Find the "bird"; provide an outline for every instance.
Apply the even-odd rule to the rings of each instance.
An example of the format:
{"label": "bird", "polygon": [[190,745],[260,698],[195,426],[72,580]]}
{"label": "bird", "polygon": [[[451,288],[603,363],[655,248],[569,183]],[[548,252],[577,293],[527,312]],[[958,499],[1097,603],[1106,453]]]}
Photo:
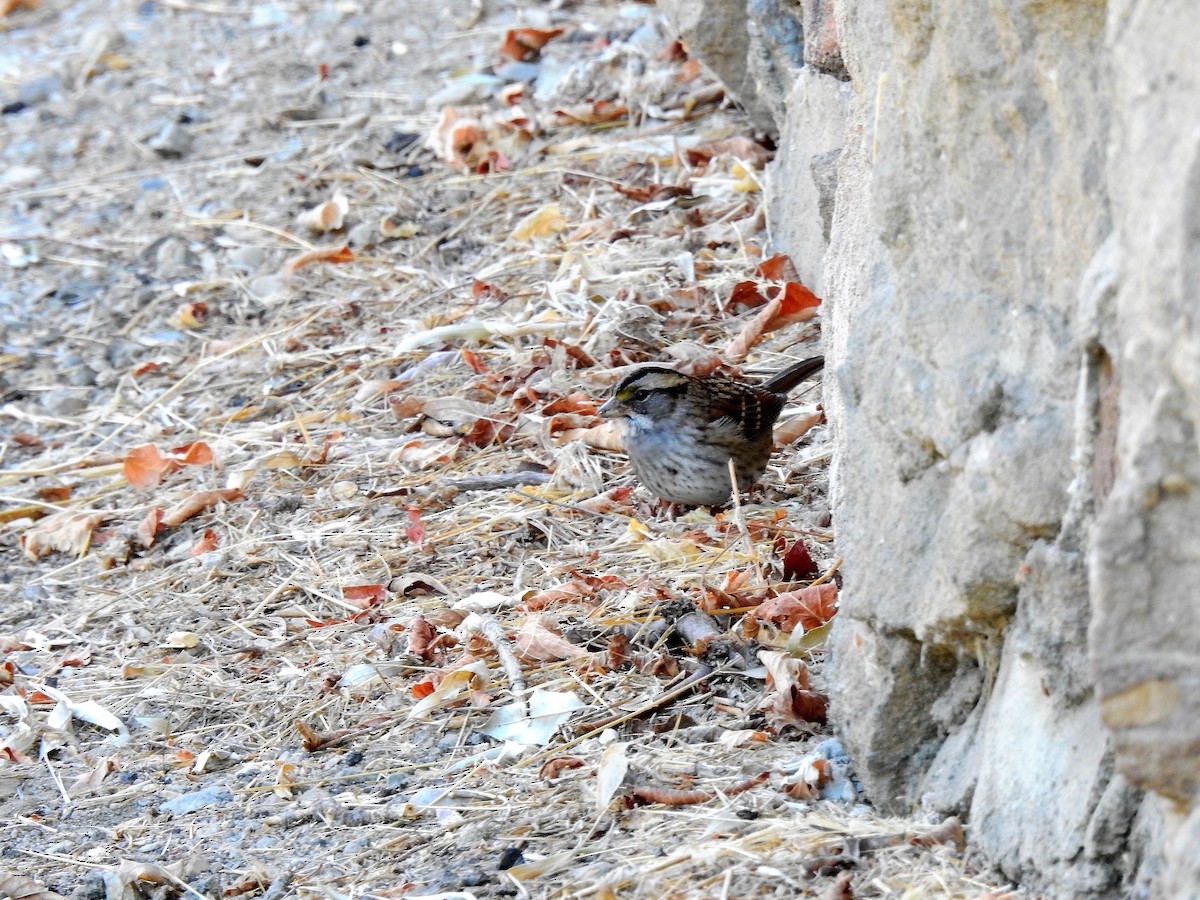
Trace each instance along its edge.
{"label": "bird", "polygon": [[625,447],[638,480],[654,495],[670,503],[692,506],[716,506],[730,500],[733,488],[729,472],[729,459],[734,461],[738,488],[750,487],[764,472],[773,446],[773,427],[792,389],[825,366],[823,356],[815,356],[793,364],[758,385],[718,375],[690,376],[665,366],[651,364],[633,371],[616,384],[609,399],[596,411],[601,417],[626,420]]}

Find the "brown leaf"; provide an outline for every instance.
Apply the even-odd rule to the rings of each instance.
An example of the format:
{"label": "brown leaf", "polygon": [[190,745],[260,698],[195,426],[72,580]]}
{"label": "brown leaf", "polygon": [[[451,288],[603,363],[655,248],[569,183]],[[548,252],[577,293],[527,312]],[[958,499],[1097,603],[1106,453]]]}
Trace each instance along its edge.
{"label": "brown leaf", "polygon": [[[789,322],[811,319],[815,314],[815,310],[822,302],[809,288],[797,281],[788,281],[784,288],[780,312],[780,316]],[[796,316],[805,316],[797,320]]]}
{"label": "brown leaf", "polygon": [[779,703],[774,707],[774,711],[783,714],[780,718],[784,721],[791,719],[797,722],[805,722],[817,724],[825,724],[827,719],[828,698],[823,694],[794,687],[779,693]]}
{"label": "brown leaf", "polygon": [[760,290],[758,282],[748,280],[735,283],[726,306],[726,311],[736,311],[737,307],[757,308],[765,304],[767,299]]}
{"label": "brown leaf", "polygon": [[[12,898],[10,900],[65,900],[64,896],[53,891],[44,888],[34,880],[17,875],[0,875],[0,897]],[[5,8],[0,2],[0,14],[7,14],[10,10]],[[31,3],[28,8],[33,8],[37,3]]]}
{"label": "brown leaf", "polygon": [[223,501],[233,501],[242,498],[243,494],[240,489],[234,488],[203,491],[194,493],[165,512],[162,516],[162,525],[169,528],[176,526]]}
{"label": "brown leaf", "polygon": [[434,657],[432,645],[437,636],[437,630],[423,617],[418,615],[410,627],[408,638],[408,653],[422,660],[429,661]]}
{"label": "brown leaf", "polygon": [[[39,6],[41,0],[0,0],[0,16],[6,16],[19,9],[33,10]],[[60,896],[56,894],[53,896]]]}
{"label": "brown leaf", "polygon": [[426,536],[426,531],[423,523],[421,519],[421,510],[419,506],[415,505],[407,505],[407,523],[405,533],[409,542],[420,547],[425,544]]}
{"label": "brown leaf", "polygon": [[576,658],[588,655],[586,651],[549,629],[535,618],[531,618],[524,623],[514,643],[514,654],[524,662],[549,662]]}
{"label": "brown leaf", "polygon": [[849,871],[841,871],[833,884],[829,886],[821,900],[854,900],[854,893],[852,887],[853,873]]}
{"label": "brown leaf", "polygon": [[784,447],[798,440],[811,429],[825,420],[824,412],[820,410],[809,415],[794,416],[781,424],[774,430],[774,442],[777,447]]}
{"label": "brown leaf", "polygon": [[584,760],[578,757],[566,756],[549,758],[539,770],[539,777],[545,780],[552,780],[560,775],[564,771],[581,768],[586,764]]}
{"label": "brown leaf", "polygon": [[628,109],[625,105],[606,100],[599,100],[591,103],[585,102],[566,107],[554,109],[554,115],[559,124],[580,124],[589,125],[609,123],[628,116]]}
{"label": "brown leaf", "polygon": [[960,853],[965,849],[965,835],[961,821],[956,817],[952,816],[944,820],[939,826],[928,832],[910,839],[910,843],[917,846],[929,847],[941,844],[951,845]]}
{"label": "brown leaf", "polygon": [[779,595],[762,603],[753,613],[755,617],[772,623],[785,633],[790,633],[798,627],[806,632],[823,624],[833,617],[837,610],[838,594],[836,583],[826,583],[811,586]]}

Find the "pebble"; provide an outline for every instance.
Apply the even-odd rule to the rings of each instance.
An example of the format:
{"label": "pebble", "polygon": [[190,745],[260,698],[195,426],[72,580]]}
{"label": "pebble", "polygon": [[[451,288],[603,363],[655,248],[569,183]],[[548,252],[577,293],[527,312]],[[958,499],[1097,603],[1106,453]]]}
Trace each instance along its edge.
{"label": "pebble", "polygon": [[140,343],[122,338],[110,342],[106,351],[106,356],[110,365],[114,370],[123,371],[132,367],[139,359],[146,350]]}
{"label": "pebble", "polygon": [[56,75],[44,75],[27,80],[18,87],[17,96],[19,101],[31,106],[47,101],[62,89],[62,80]]}
{"label": "pebble", "polygon": [[88,407],[87,398],[79,391],[69,388],[55,388],[42,395],[40,402],[41,406],[52,415],[64,418],[71,418],[81,415]]}
{"label": "pebble", "polygon": [[170,122],[164,126],[158,135],[148,141],[148,146],[160,157],[166,159],[180,159],[190,151],[192,143],[192,137],[185,127],[176,122]]}
{"label": "pebble", "polygon": [[248,274],[262,269],[267,259],[267,253],[259,247],[245,246],[233,250],[229,255],[227,260],[230,267]]}

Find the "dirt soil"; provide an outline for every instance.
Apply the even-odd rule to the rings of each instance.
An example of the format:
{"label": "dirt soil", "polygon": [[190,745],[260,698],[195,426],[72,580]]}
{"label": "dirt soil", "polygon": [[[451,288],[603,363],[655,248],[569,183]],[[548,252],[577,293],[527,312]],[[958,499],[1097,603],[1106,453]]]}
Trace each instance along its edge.
{"label": "dirt soil", "polygon": [[[772,251],[762,210],[770,150],[643,4],[496,2],[46,0],[0,19],[0,558],[0,897],[496,897],[981,896],[994,888],[964,857],[958,824],[880,818],[861,797],[823,723],[819,630],[836,599],[822,424],[789,445],[739,510],[671,517],[652,507],[593,408],[627,366],[659,359],[700,373],[725,360],[754,377],[820,351],[812,308],[763,336],[758,304],[789,281],[785,264],[759,268]],[[804,614],[754,615],[757,603],[816,579],[826,584],[799,594]],[[793,423],[819,420],[817,392],[797,395]],[[811,570],[786,551],[800,540],[815,561]]]}

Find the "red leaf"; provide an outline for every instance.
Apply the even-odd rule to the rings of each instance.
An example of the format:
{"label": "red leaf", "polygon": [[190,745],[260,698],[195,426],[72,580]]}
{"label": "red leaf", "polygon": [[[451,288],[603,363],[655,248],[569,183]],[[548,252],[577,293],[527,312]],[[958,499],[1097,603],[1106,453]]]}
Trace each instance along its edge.
{"label": "red leaf", "polygon": [[759,264],[755,271],[755,276],[760,279],[768,281],[784,281],[796,279],[797,275],[795,268],[788,254],[777,254]]}
{"label": "red leaf", "polygon": [[381,602],[387,598],[387,591],[386,586],[379,583],[354,586],[346,586],[342,588],[343,598],[358,607],[364,609]]}
{"label": "red leaf", "polygon": [[798,539],[787,552],[783,560],[783,576],[787,581],[810,580],[816,577],[818,573],[818,568],[802,539]]}
{"label": "red leaf", "polygon": [[736,284],[731,293],[726,309],[731,311],[738,307],[756,308],[766,303],[767,299],[760,291],[756,281],[743,281]]}
{"label": "red leaf", "polygon": [[827,717],[828,698],[823,694],[817,692],[792,688],[790,692],[790,713],[796,720],[821,724],[825,724]]}
{"label": "red leaf", "polygon": [[795,315],[803,310],[819,306],[822,301],[809,289],[798,281],[788,281],[784,288],[783,298],[779,314],[781,316]]}

